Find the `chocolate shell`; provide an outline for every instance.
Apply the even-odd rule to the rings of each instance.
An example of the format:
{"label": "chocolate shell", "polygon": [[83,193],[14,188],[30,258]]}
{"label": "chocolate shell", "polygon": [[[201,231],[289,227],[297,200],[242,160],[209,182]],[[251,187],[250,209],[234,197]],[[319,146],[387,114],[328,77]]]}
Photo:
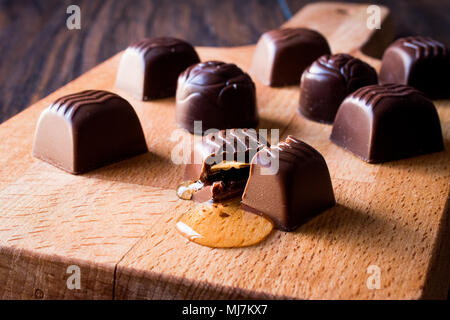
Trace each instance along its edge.
{"label": "chocolate shell", "polygon": [[319,152],[307,144],[290,136],[283,142],[270,148],[266,148],[257,153],[251,162],[250,175],[242,199],[243,208],[270,218],[278,229],[286,231],[292,231],[330,207],[336,205],[330,176],[326,162]]}
{"label": "chocolate shell", "polygon": [[261,149],[269,145],[265,138],[261,136],[254,129],[232,129],[214,132],[203,138],[201,142],[195,145],[191,157],[191,163],[186,165],[184,175],[184,180],[189,181],[199,181],[204,184],[204,188],[194,194],[194,200],[198,200],[205,201],[210,199],[217,200],[222,200],[242,193],[248,178],[251,158]]}
{"label": "chocolate shell", "polygon": [[312,63],[303,73],[300,87],[301,89],[299,108],[299,113],[311,120],[326,123],[333,123],[337,111],[340,105],[347,95],[364,86],[377,84],[377,74],[374,68],[362,61],[347,54],[337,54],[333,55],[324,55]]}
{"label": "chocolate shell", "polygon": [[450,73],[450,53],[448,48],[443,44],[429,37],[406,37],[397,40],[387,48],[383,56],[379,77],[380,84],[393,83],[407,85],[411,86],[425,93],[427,97],[432,99],[449,98],[450,94],[448,76]]}
{"label": "chocolate shell", "polygon": [[116,86],[120,89],[127,91],[136,98],[142,100],[150,100],[175,96],[178,76],[188,67],[200,61],[195,49],[188,43],[179,39],[166,37],[146,39],[133,44],[125,50],[122,56],[119,67],[116,80]]}
{"label": "chocolate shell", "polygon": [[[200,63],[190,67],[181,74],[178,80],[178,84],[176,96],[176,121],[179,126],[186,129],[192,133],[200,134],[210,129],[253,128],[257,126],[259,120],[256,105],[256,99],[255,86],[250,77],[234,64],[214,61]],[[195,132],[194,127],[194,121],[201,121],[201,128],[199,132]]]}
{"label": "chocolate shell", "polygon": [[439,116],[433,103],[425,97],[423,93],[411,87],[398,84],[387,84],[383,85],[375,85],[364,87],[356,91],[344,100],[337,113],[330,138],[332,142],[351,152],[363,160],[372,163],[379,163],[443,150],[443,140]]}
{"label": "chocolate shell", "polygon": [[298,85],[303,71],[316,59],[325,54],[330,54],[330,48],[326,39],[319,33],[313,30],[302,28],[286,28],[272,30],[265,33],[261,36],[256,46],[250,73],[255,76],[264,84],[269,86],[276,87],[292,85]]}
{"label": "chocolate shell", "polygon": [[80,174],[113,162],[147,152],[146,141],[138,118],[133,108],[126,100],[111,92],[94,90],[89,90],[59,98],[42,112],[36,129],[32,155],[72,174]]}

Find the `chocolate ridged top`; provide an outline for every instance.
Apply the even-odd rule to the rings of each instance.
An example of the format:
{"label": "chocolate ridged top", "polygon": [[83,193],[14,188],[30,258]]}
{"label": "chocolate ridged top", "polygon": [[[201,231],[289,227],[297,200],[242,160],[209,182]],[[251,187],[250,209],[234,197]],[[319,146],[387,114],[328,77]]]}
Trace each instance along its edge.
{"label": "chocolate ridged top", "polygon": [[60,97],[41,113],[36,130],[33,148],[34,156],[68,172],[74,174],[80,174],[97,168],[147,151],[145,137],[138,117],[134,109],[126,100],[111,92],[98,90],[88,90]]}
{"label": "chocolate ridged top", "polygon": [[345,81],[348,92],[353,91],[358,84],[363,81],[369,81],[373,83],[377,83],[377,75],[375,69],[361,60],[347,54],[337,54],[331,55],[327,54],[322,56],[313,63],[305,72],[313,75],[320,76],[322,75],[334,77]]}
{"label": "chocolate ridged top", "polygon": [[255,130],[243,129],[231,129],[227,130],[223,130],[207,135],[204,140],[204,144],[210,146],[212,153],[219,154],[226,152],[230,152],[235,153],[252,149],[259,150],[266,146],[267,146],[268,142]]}
{"label": "chocolate ridged top", "polygon": [[240,160],[248,163],[255,154],[264,147],[269,146],[269,144],[264,137],[263,137],[253,129],[231,129],[227,130],[221,130],[208,135],[202,140],[202,150],[205,158],[205,162],[212,165],[214,164],[206,159],[214,158],[220,161],[226,160],[231,161],[236,161]]}
{"label": "chocolate ridged top", "polygon": [[254,84],[250,77],[234,64],[227,63],[216,61],[205,62],[199,63],[190,67],[180,75],[179,81],[180,85],[184,83],[195,86],[224,86],[223,90],[240,85],[255,87]]}
{"label": "chocolate ridged top", "polygon": [[398,84],[385,84],[364,87],[356,91],[345,99],[338,110],[330,137],[332,142],[351,152],[363,160],[370,163],[378,163],[401,159],[418,155],[442,150],[443,144],[440,121],[437,111],[432,101],[427,98],[423,93],[409,86]]}
{"label": "chocolate ridged top", "polygon": [[334,194],[328,169],[325,160],[317,150],[292,136],[288,136],[286,140],[275,146],[261,150],[253,159],[251,164],[249,178],[242,197],[242,204],[245,210],[269,217],[280,230],[291,231],[323,211],[335,204]]}
{"label": "chocolate ridged top", "polygon": [[450,92],[448,89],[448,75],[450,72],[450,51],[445,45],[429,37],[411,37],[401,38],[397,40],[387,48],[383,55],[382,63],[379,74],[379,84],[396,83],[411,86],[423,92],[428,98],[435,99],[444,99],[450,97]]}
{"label": "chocolate ridged top", "polygon": [[295,159],[299,159],[299,158],[303,161],[308,161],[315,158],[322,158],[322,156],[313,148],[307,144],[289,135],[285,141],[280,143],[276,146],[270,149],[279,149],[279,157],[281,161],[286,161],[291,162]]}
{"label": "chocolate ridged top", "polygon": [[448,56],[448,50],[445,45],[429,37],[415,36],[417,37],[409,37],[401,38],[394,42],[392,46],[400,46],[409,50],[413,52],[416,59],[426,59],[430,58]]}
{"label": "chocolate ridged top", "polygon": [[111,99],[119,99],[125,101],[127,104],[126,100],[115,94],[107,91],[97,90],[87,90],[81,92],[64,96],[58,99],[52,104],[48,107],[50,111],[54,111],[66,118],[67,120],[71,120],[74,116],[83,106],[97,104],[101,104]]}
{"label": "chocolate ridged top", "polygon": [[161,54],[161,51],[168,52],[182,52],[188,50],[194,51],[192,45],[185,41],[176,38],[168,37],[161,37],[157,38],[150,38],[138,41],[128,47],[132,49],[137,49],[147,60],[154,54]]}
{"label": "chocolate ridged top", "polygon": [[412,95],[418,95],[426,99],[423,93],[409,86],[397,84],[386,84],[382,85],[373,85],[364,87],[354,92],[354,93],[347,97],[344,103],[349,100],[352,100],[357,103],[357,104],[366,108],[375,109],[378,104],[383,100],[387,98],[398,97],[406,97]]}
{"label": "chocolate ridged top", "polygon": [[279,163],[280,167],[282,166],[291,165],[295,163],[308,163],[311,161],[320,161],[325,162],[322,155],[319,152],[309,145],[300,140],[297,139],[289,134],[285,141],[281,142],[277,145],[266,149],[261,152],[265,152],[264,156],[258,155],[256,160],[260,165],[268,167],[274,164],[270,163],[275,159],[279,159]]}

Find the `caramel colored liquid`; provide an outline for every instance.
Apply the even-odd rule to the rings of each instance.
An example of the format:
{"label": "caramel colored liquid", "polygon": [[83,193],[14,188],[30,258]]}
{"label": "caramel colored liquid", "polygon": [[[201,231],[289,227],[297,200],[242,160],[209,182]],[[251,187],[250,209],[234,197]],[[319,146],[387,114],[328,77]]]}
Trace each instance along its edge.
{"label": "caramel colored liquid", "polygon": [[197,204],[181,216],[177,223],[177,228],[179,232],[190,240],[198,244],[210,247],[221,248],[243,247],[254,245],[264,240],[270,234],[273,229],[273,223],[265,218],[241,209],[240,203],[240,199],[234,199],[227,202],[219,203],[208,202]]}

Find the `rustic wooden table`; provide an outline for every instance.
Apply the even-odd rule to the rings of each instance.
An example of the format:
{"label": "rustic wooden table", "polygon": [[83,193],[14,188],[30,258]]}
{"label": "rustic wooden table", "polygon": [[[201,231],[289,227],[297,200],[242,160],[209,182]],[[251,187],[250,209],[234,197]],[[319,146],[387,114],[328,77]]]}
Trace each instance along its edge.
{"label": "rustic wooden table", "polygon": [[[247,0],[214,1],[208,0],[173,0],[169,1],[145,0],[26,0],[22,1],[8,0],[0,0],[0,123],[6,120],[27,107],[126,47],[131,42],[142,37],[168,35],[184,38],[196,45],[207,46],[234,46],[256,42],[262,32],[280,26],[286,19],[288,15],[281,3],[285,3],[291,12],[296,12],[309,1],[304,0],[268,1]],[[450,21],[447,16],[450,11],[450,0],[406,0],[368,1],[349,1],[352,2],[378,2],[391,8],[398,36],[416,34],[432,36],[450,45]],[[71,3],[81,6],[81,30],[67,30],[66,25],[66,9]]]}

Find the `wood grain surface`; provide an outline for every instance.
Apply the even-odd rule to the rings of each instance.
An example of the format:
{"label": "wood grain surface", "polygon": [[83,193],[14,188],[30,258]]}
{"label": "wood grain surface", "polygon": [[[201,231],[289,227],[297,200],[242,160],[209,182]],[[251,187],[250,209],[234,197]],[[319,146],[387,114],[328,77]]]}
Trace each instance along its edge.
{"label": "wood grain surface", "polygon": [[[179,141],[171,136],[176,128],[174,121],[174,98],[142,103],[114,88],[113,84],[121,53],[115,56],[32,106],[0,126],[0,228],[0,298],[50,299],[54,298],[135,299],[291,298],[312,299],[394,299],[445,298],[449,285],[449,223],[448,218],[450,139],[450,104],[449,100],[436,102],[442,124],[446,149],[442,152],[379,165],[372,165],[362,162],[329,142],[330,126],[308,121],[296,114],[299,91],[296,86],[279,89],[266,87],[256,81],[258,105],[262,128],[279,128],[283,137],[290,133],[311,144],[323,154],[329,167],[338,204],[292,233],[276,231],[261,244],[249,248],[231,249],[212,249],[189,242],[175,231],[175,220],[193,204],[176,198],[174,188],[181,180],[182,167],[171,162],[171,150]],[[70,175],[31,157],[31,145],[36,122],[41,111],[58,97],[85,89],[102,89],[114,91],[125,97],[134,107],[142,123],[150,152],[79,176]],[[365,6],[317,4],[306,7],[287,24],[292,25],[313,25],[327,37],[332,47],[368,58],[358,50],[365,46],[374,35],[365,26]],[[219,59],[236,63],[247,71],[255,46],[230,48],[197,47],[202,60]],[[72,264],[81,268],[81,290],[69,290],[66,285],[67,269]],[[369,265],[377,265],[381,270],[381,289],[370,291],[366,285]],[[379,31],[383,36],[391,36],[388,28]],[[191,135],[183,132],[178,138],[192,139]],[[379,68],[379,60],[369,59],[375,68]],[[388,11],[383,10],[384,22],[388,17]]]}
{"label": "wood grain surface", "polygon": [[[280,25],[286,20],[276,0],[166,0],[0,0],[0,82],[0,123],[84,73],[101,62],[127,47],[129,43],[145,36],[171,35],[185,39],[199,46],[234,46],[255,43],[261,33]],[[391,10],[397,36],[416,35],[428,35],[440,40],[450,46],[450,21],[447,16],[450,11],[450,0],[387,0],[370,2],[388,6]],[[82,11],[82,30],[66,30],[66,8],[72,4],[78,4]],[[296,12],[307,3],[315,2],[308,0],[285,0],[291,12]],[[351,2],[368,2],[364,0],[352,0]]]}

